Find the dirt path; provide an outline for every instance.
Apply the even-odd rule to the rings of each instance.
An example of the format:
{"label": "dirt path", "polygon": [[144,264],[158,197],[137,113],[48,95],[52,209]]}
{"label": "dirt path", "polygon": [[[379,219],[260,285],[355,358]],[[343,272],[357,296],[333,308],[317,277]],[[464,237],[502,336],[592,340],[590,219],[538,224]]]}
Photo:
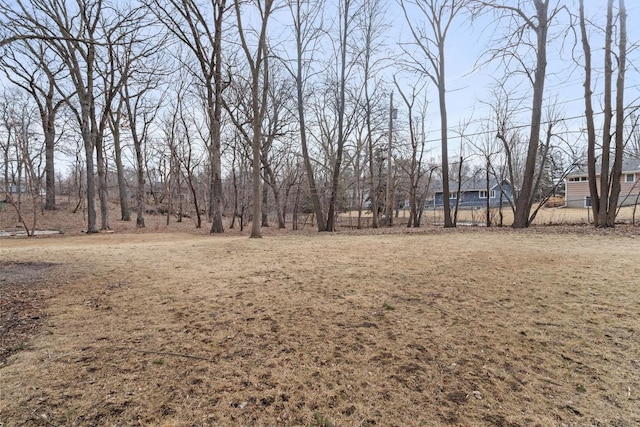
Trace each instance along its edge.
{"label": "dirt path", "polygon": [[516,426],[601,425],[631,426],[640,424],[640,294],[640,239],[636,236],[456,231],[372,236],[277,236],[257,241],[239,237],[216,237],[179,234],[109,235],[2,241],[0,255],[6,266],[44,265],[39,278],[21,283],[38,283],[45,307],[39,334],[0,368],[0,425],[152,425],[431,426],[458,425]]}

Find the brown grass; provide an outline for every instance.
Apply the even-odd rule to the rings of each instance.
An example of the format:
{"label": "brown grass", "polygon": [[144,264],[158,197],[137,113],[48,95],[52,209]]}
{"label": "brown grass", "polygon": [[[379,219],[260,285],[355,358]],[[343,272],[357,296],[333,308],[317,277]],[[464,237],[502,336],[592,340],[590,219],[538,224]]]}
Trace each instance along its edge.
{"label": "brown grass", "polygon": [[[579,208],[568,208],[562,207],[544,207],[539,210],[532,225],[584,225],[592,223],[593,219],[592,213],[589,209]],[[458,213],[458,222],[463,225],[484,225],[486,221],[486,209],[460,209]],[[640,224],[640,207],[627,206],[619,209],[616,222],[624,224]],[[441,224],[445,221],[442,209],[426,209],[423,214],[423,224]],[[342,225],[357,225],[357,210],[342,215]],[[510,208],[503,208],[503,226],[510,226],[513,221],[513,214]],[[409,214],[407,210],[399,212],[395,224],[407,224]],[[491,222],[495,226],[500,224],[499,209],[491,209],[490,214]],[[371,214],[367,211],[363,216],[363,224],[369,226]]]}
{"label": "brown grass", "polygon": [[0,425],[308,426],[530,426],[593,425],[634,426],[640,424],[640,254],[638,229],[616,234],[571,231],[555,235],[553,227],[522,232],[470,228],[448,231],[428,227],[418,232],[377,235],[316,234],[275,234],[259,241],[240,236],[205,236],[185,233],[107,234],[50,238],[0,240],[0,258],[6,262],[53,263],[44,279],[47,317],[38,335],[0,367]]}

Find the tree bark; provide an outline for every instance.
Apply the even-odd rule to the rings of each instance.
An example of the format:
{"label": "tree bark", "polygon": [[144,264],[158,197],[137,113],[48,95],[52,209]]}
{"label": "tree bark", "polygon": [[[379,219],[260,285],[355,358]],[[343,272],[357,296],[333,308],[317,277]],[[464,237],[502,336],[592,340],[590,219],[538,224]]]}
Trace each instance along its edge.
{"label": "tree bark", "polygon": [[114,146],[115,161],[118,185],[120,205],[121,215],[121,221],[130,221],[130,211],[128,199],[128,194],[124,177],[124,170],[122,162],[122,153],[120,135],[120,113],[116,112],[115,114],[111,114],[110,120],[111,124],[111,129]]}
{"label": "tree bark", "polygon": [[444,66],[445,68],[444,53],[444,41],[439,46],[440,64],[438,84],[438,92],[440,115],[441,137],[441,151],[443,195],[444,219],[444,228],[450,228],[455,227],[456,223],[452,220],[451,213],[451,209],[449,196],[450,192],[449,179],[448,144],[448,121],[446,105],[446,92]]}
{"label": "tree bark", "polygon": [[339,47],[340,51],[338,90],[337,106],[338,124],[338,129],[336,155],[332,173],[330,199],[325,231],[334,232],[336,227],[336,220],[338,212],[337,208],[339,184],[340,180],[345,139],[345,123],[344,125],[346,101],[345,95],[346,87],[348,36],[350,28],[349,24],[351,20],[350,13],[351,0],[344,0],[342,15],[340,18],[341,32],[340,43]]}
{"label": "tree bark", "polygon": [[393,143],[393,90],[390,95],[389,111],[388,134],[387,161],[387,176],[386,199],[386,225],[390,228],[393,224],[393,212],[394,208],[393,195],[393,182],[392,165]]}
{"label": "tree bark", "polygon": [[624,138],[624,100],[627,42],[627,33],[626,28],[627,14],[624,0],[619,0],[619,34],[617,63],[618,67],[618,71],[616,81],[616,101],[615,124],[615,155],[611,175],[610,203],[606,221],[607,227],[615,227],[616,217],[618,210],[618,203],[621,190],[622,168],[622,164],[625,141]]}
{"label": "tree bark", "polygon": [[591,49],[588,38],[586,29],[584,7],[584,0],[579,0],[579,19],[581,34],[581,38],[584,55],[584,68],[585,74],[584,83],[585,115],[587,130],[587,168],[591,201],[591,208],[594,220],[594,224],[597,228],[600,219],[599,212],[600,203],[596,179],[596,140],[594,118],[594,113],[592,103],[592,93],[591,84],[592,62]]}
{"label": "tree bark", "polygon": [[102,137],[98,136],[96,139],[96,159],[98,178],[98,194],[100,203],[101,223],[100,230],[110,230],[109,218],[108,193],[106,163],[104,155],[104,150]]}
{"label": "tree bark", "polygon": [[[466,4],[466,1],[447,0],[440,2],[433,0],[426,1],[418,7],[427,19],[430,32],[428,36],[412,25],[412,18],[404,3],[408,0],[401,0],[401,4],[406,21],[409,25],[415,42],[427,59],[427,65],[417,64],[413,68],[429,77],[437,87],[440,115],[441,150],[444,223],[445,228],[456,227],[451,217],[451,208],[449,198],[450,189],[449,180],[448,147],[448,125],[446,103],[445,42],[448,31],[453,20]],[[433,50],[434,44],[438,51]]]}
{"label": "tree bark", "polygon": [[535,27],[537,47],[536,54],[536,67],[533,82],[533,96],[530,133],[522,187],[516,200],[516,210],[512,228],[527,228],[530,224],[530,216],[532,196],[534,189],[534,177],[536,169],[536,162],[540,136],[542,108],[547,61],[546,49],[547,45],[548,23],[548,1],[534,0],[538,22]]}
{"label": "tree bark", "polygon": [[252,134],[251,144],[252,150],[252,223],[250,238],[261,238],[260,224],[261,212],[261,202],[262,180],[261,176],[262,156],[262,122],[266,113],[269,82],[269,71],[267,55],[267,24],[272,11],[274,0],[265,0],[264,4],[260,9],[261,19],[255,56],[251,52],[245,37],[241,16],[240,3],[235,1],[236,20],[241,44],[251,72],[251,108],[252,118],[251,122]]}
{"label": "tree bark", "polygon": [[[603,106],[604,110],[600,165],[599,172],[596,166],[596,139],[591,96],[591,82],[592,64],[591,51],[585,22],[584,1],[580,0],[579,4],[580,22],[583,49],[585,58],[584,68],[585,74],[585,113],[587,117],[588,155],[587,163],[592,210],[594,218],[594,227],[615,227],[615,222],[618,209],[618,203],[621,189],[622,167],[624,148],[624,86],[626,66],[627,41],[626,26],[626,10],[624,0],[619,0],[619,30],[617,62],[618,70],[616,81],[615,117],[613,112],[612,84],[613,72],[612,50],[614,25],[613,0],[607,0],[604,54],[604,95]],[[611,132],[612,121],[615,118],[615,131],[613,136]],[[614,140],[614,149],[612,154],[611,140]],[[597,177],[598,171],[600,175],[598,190]],[[613,165],[611,165],[611,157],[613,153]]]}
{"label": "tree bark", "polygon": [[318,219],[317,224],[318,231],[323,231],[327,228],[324,219],[324,215],[319,197],[308,147],[305,113],[305,104],[303,90],[302,71],[303,63],[301,42],[297,40],[298,48],[297,70],[296,81],[297,105],[298,116],[300,127],[300,136],[303,159],[308,184],[310,192],[310,197],[315,215]]}
{"label": "tree bark", "polygon": [[222,93],[223,89],[222,72],[222,28],[223,16],[226,6],[226,0],[216,0],[217,13],[215,16],[215,25],[214,44],[213,49],[215,53],[214,79],[214,93],[213,114],[211,118],[212,125],[211,130],[210,161],[212,170],[210,200],[210,210],[212,221],[211,233],[224,233],[223,220],[223,199],[222,178],[221,155],[221,141]]}
{"label": "tree bark", "polygon": [[136,175],[137,179],[136,198],[137,211],[136,220],[136,227],[140,228],[144,228],[145,226],[144,214],[146,209],[145,204],[145,193],[144,160],[142,142],[138,141],[134,145],[136,157]]}
{"label": "tree bark", "polygon": [[[294,30],[296,41],[295,72],[290,68],[290,73],[294,76],[296,88],[297,112],[303,161],[313,212],[318,219],[317,226],[318,231],[323,231],[326,227],[324,220],[324,215],[318,192],[313,168],[308,146],[305,112],[305,104],[304,86],[306,81],[304,75],[305,67],[309,66],[305,56],[308,44],[317,37],[318,31],[310,26],[314,24],[318,14],[322,12],[322,2],[307,2],[303,0],[290,0],[289,7],[294,24]],[[303,14],[302,6],[306,3],[309,8],[307,13]]]}

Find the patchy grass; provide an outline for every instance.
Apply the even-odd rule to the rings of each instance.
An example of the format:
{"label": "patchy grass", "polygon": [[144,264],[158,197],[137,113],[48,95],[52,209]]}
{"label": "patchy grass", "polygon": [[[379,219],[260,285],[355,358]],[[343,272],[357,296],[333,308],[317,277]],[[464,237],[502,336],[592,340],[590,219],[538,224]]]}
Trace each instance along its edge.
{"label": "patchy grass", "polygon": [[282,234],[258,240],[229,236],[204,236],[184,233],[114,234],[38,239],[3,240],[0,244],[0,259],[13,265],[56,265],[55,269],[41,271],[46,288],[42,329],[22,350],[11,355],[0,369],[0,425],[90,425],[417,426],[476,425],[481,426],[638,425],[640,421],[640,292],[640,239],[636,228],[624,234],[566,231],[557,235],[551,227],[526,231],[466,229],[446,230],[427,228],[418,232],[377,235],[314,234],[310,236]]}

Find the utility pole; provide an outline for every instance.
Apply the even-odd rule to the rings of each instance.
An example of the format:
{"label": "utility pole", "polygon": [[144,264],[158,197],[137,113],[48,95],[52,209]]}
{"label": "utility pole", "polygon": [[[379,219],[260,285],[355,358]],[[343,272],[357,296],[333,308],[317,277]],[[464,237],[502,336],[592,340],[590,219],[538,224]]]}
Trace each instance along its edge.
{"label": "utility pole", "polygon": [[387,169],[387,183],[386,194],[387,206],[386,210],[387,216],[387,226],[393,226],[393,213],[394,209],[392,185],[393,185],[392,166],[392,151],[393,129],[394,110],[393,105],[393,90],[390,95],[389,120],[388,138]]}

